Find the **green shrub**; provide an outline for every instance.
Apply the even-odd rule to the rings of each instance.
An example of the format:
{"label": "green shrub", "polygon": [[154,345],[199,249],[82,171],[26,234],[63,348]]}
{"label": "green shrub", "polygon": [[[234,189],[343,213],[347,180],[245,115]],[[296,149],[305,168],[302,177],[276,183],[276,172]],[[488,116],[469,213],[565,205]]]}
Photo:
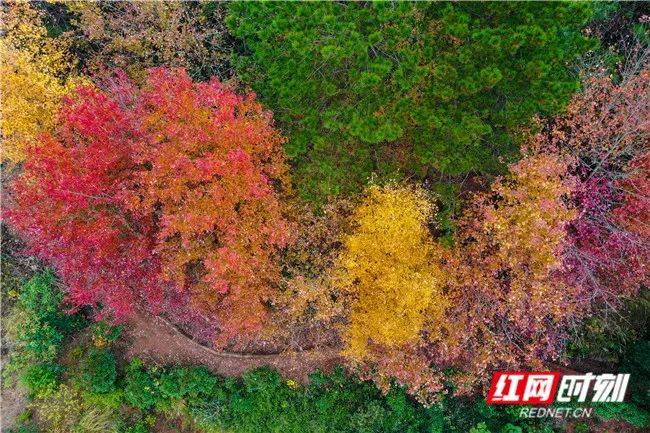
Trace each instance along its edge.
{"label": "green shrub", "polygon": [[426,409],[414,402],[400,389],[394,389],[385,397],[370,383],[361,382],[338,369],[329,374],[315,373],[307,387],[296,386],[293,382],[283,380],[275,370],[264,368],[246,373],[241,379],[228,379],[218,382],[212,395],[188,404],[189,413],[200,427],[208,431],[257,432],[261,431],[294,432],[393,432],[397,433],[442,432],[442,415],[437,408]]}
{"label": "green shrub", "polygon": [[[17,371],[26,376],[20,379],[29,386],[32,391],[46,388],[54,383],[63,368],[54,366],[63,341],[66,336],[84,326],[85,320],[81,314],[68,315],[61,311],[60,306],[63,299],[63,293],[56,287],[57,283],[54,275],[50,270],[36,275],[23,285],[16,303],[7,322],[7,331],[8,339],[13,342],[9,365],[4,370],[5,378],[11,373]],[[40,378],[37,370],[43,374]]]}
{"label": "green shrub", "polygon": [[55,360],[64,335],[57,325],[60,313],[58,307],[62,299],[62,294],[53,287],[54,277],[51,272],[44,272],[35,276],[23,285],[17,302],[8,321],[8,336],[15,344],[11,357],[13,365],[17,370],[33,363],[50,362]]}
{"label": "green shrub", "polygon": [[469,433],[491,433],[491,432],[487,426],[486,423],[483,422],[479,423],[474,427],[470,428]]}
{"label": "green shrub", "polygon": [[124,429],[122,433],[149,433],[149,431],[144,423],[145,422],[137,422],[137,423]]}
{"label": "green shrub", "polygon": [[513,425],[509,423],[508,423],[501,429],[501,433],[522,433],[522,428],[518,426]]}
{"label": "green shrub", "polygon": [[649,413],[633,403],[622,403],[610,404],[604,403],[596,406],[595,411],[599,418],[606,420],[615,420],[624,421],[636,427],[646,427],[650,426],[649,421]]}
{"label": "green shrub", "polygon": [[[303,386],[291,380],[285,380],[274,369],[262,368],[251,371],[238,378],[218,378],[203,367],[177,368],[146,368],[142,361],[135,359],[126,367],[124,379],[114,382],[122,387],[106,393],[83,391],[65,384],[39,399],[39,417],[44,416],[56,432],[71,428],[90,433],[97,431],[113,431],[116,427],[116,414],[123,403],[150,414],[164,414],[174,419],[190,417],[192,424],[206,433],[226,431],[234,433],[273,432],[291,433],[316,432],[438,433],[447,432],[489,431],[503,433],[550,433],[550,427],[541,420],[519,420],[517,410],[486,405],[483,399],[447,398],[437,405],[425,409],[397,386],[384,395],[370,382],[361,381],[338,368],[328,374],[317,372],[311,375],[309,385]],[[94,349],[83,361],[89,365],[103,364],[101,350]],[[107,376],[91,374],[80,382],[107,383],[102,378]],[[123,431],[131,433],[146,431],[144,424],[135,424]],[[89,371],[104,370],[96,367],[84,367]],[[83,375],[84,369],[71,370]],[[61,415],[51,413],[58,407]]]}
{"label": "green shrub", "polygon": [[96,393],[88,391],[82,391],[81,395],[86,404],[92,407],[99,406],[115,410],[119,409],[125,401],[124,396],[124,392],[122,388],[118,388],[106,393]]}
{"label": "green shrub", "polygon": [[162,395],[166,398],[186,398],[191,401],[199,396],[210,396],[217,384],[217,379],[204,367],[191,367],[189,368],[176,368],[168,371],[161,374],[159,388]]}
{"label": "green shrub", "polygon": [[40,433],[39,429],[38,428],[35,424],[31,423],[27,424],[25,424],[12,428],[7,431],[7,433]]}
{"label": "green shrub", "polygon": [[354,413],[350,418],[349,423],[352,430],[361,433],[371,433],[384,431],[382,427],[387,416],[387,410],[379,402],[371,401],[370,403],[360,410]]}
{"label": "green shrub", "polygon": [[124,389],[125,398],[128,403],[137,408],[143,410],[148,410],[154,407],[160,401],[162,397],[151,373],[145,369],[141,360],[135,359],[127,366],[126,371]]}
{"label": "green shrub", "polygon": [[473,429],[478,432],[485,430],[501,433],[549,433],[553,433],[553,419],[523,419],[519,417],[520,406],[498,406],[488,405],[482,395],[474,398],[462,397],[446,397],[440,404],[440,409],[444,416],[444,427],[442,431],[452,433],[467,433]]}
{"label": "green shrub", "polygon": [[114,356],[108,349],[98,349],[93,347],[88,350],[85,358],[81,361],[79,376],[79,383],[87,390],[96,393],[107,393],[115,390],[115,383],[117,376],[116,361]]}
{"label": "green shrub", "polygon": [[627,353],[621,366],[620,370],[630,374],[630,379],[628,395],[631,401],[639,405],[647,411],[650,411],[650,340],[645,340],[636,343],[631,350]]}
{"label": "green shrub", "polygon": [[116,326],[110,325],[107,321],[102,320],[102,321],[97,322],[92,325],[92,338],[95,345],[99,347],[103,347],[111,344],[117,341],[123,330],[123,325]]}
{"label": "green shrub", "polygon": [[43,395],[55,390],[59,382],[59,379],[63,370],[63,367],[55,363],[40,363],[27,366],[21,373],[20,378],[21,383],[29,389],[29,392],[31,396]]}

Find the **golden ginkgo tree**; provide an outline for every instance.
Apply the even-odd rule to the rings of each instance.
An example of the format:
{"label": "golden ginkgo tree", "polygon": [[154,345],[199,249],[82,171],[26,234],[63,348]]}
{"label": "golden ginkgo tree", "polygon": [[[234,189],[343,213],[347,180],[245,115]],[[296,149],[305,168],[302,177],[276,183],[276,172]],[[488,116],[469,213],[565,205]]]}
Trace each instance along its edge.
{"label": "golden ginkgo tree", "polygon": [[55,115],[62,97],[72,89],[75,80],[71,78],[75,63],[68,51],[68,40],[63,36],[54,38],[49,36],[43,22],[41,12],[27,2],[8,2],[1,13],[2,30],[3,36],[0,42],[0,85],[2,124],[2,160],[14,163],[23,161],[26,156],[26,148],[35,142],[35,138],[41,133],[51,131],[56,124]]}
{"label": "golden ginkgo tree", "polygon": [[423,190],[413,187],[390,184],[383,187],[373,185],[367,188],[364,200],[354,212],[353,220],[357,228],[344,239],[344,249],[340,255],[335,273],[336,283],[352,300],[348,326],[344,334],[346,345],[345,353],[351,359],[360,361],[367,356],[369,345],[376,344],[389,348],[398,346],[417,339],[424,321],[442,317],[447,303],[440,290],[444,282],[443,271],[432,263],[439,249],[432,241],[427,225],[433,214],[433,208]]}

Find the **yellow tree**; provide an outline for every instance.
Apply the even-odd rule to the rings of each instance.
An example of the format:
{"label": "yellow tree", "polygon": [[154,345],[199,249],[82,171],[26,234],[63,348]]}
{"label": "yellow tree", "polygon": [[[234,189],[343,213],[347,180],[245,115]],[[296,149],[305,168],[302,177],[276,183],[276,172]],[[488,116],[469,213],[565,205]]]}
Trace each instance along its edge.
{"label": "yellow tree", "polygon": [[444,281],[442,270],[432,263],[441,250],[432,241],[427,226],[433,214],[433,209],[423,190],[394,184],[382,187],[373,185],[367,188],[364,200],[354,212],[352,220],[357,227],[344,241],[344,249],[338,259],[334,281],[352,300],[348,326],[344,333],[346,344],[345,355],[352,360],[361,362],[368,356],[370,346],[380,345],[386,348],[397,348],[408,342],[416,343],[425,318],[435,320],[442,317],[447,302],[441,292]]}
{"label": "yellow tree", "polygon": [[4,36],[0,42],[0,84],[2,125],[1,129],[3,142],[2,160],[16,163],[25,159],[26,147],[35,141],[36,136],[45,131],[51,131],[55,125],[55,114],[62,96],[70,90],[71,82],[68,78],[75,64],[67,53],[67,43],[64,37],[52,38],[47,35],[47,31],[43,25],[41,13],[26,2],[9,2],[2,11],[1,18]]}

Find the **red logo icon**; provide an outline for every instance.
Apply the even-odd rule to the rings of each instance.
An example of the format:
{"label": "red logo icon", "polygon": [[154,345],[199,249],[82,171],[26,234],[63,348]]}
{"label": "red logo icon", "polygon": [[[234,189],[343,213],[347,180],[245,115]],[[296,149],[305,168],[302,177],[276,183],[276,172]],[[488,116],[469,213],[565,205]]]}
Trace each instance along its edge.
{"label": "red logo icon", "polygon": [[560,372],[527,372],[518,371],[514,372],[495,372],[493,376],[487,400],[487,404],[533,405],[547,405],[552,403],[559,383],[560,376]]}

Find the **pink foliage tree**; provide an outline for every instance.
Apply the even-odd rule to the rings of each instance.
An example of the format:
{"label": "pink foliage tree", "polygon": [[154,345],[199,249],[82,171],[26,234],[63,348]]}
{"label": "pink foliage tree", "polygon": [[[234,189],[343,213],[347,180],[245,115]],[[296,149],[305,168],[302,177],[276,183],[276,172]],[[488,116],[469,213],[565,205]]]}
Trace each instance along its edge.
{"label": "pink foliage tree", "polygon": [[569,106],[567,115],[559,119],[548,139],[549,143],[574,155],[577,161],[575,171],[581,180],[574,196],[579,215],[569,228],[569,244],[565,258],[565,277],[568,284],[581,288],[583,301],[603,304],[615,308],[620,298],[634,295],[642,284],[648,284],[648,269],[650,257],[650,231],[648,227],[650,210],[650,196],[648,143],[650,128],[650,103],[647,96],[650,91],[650,70],[641,62],[639,71],[626,71],[620,83],[615,83],[610,77],[598,74],[586,80],[584,92],[575,97]]}

